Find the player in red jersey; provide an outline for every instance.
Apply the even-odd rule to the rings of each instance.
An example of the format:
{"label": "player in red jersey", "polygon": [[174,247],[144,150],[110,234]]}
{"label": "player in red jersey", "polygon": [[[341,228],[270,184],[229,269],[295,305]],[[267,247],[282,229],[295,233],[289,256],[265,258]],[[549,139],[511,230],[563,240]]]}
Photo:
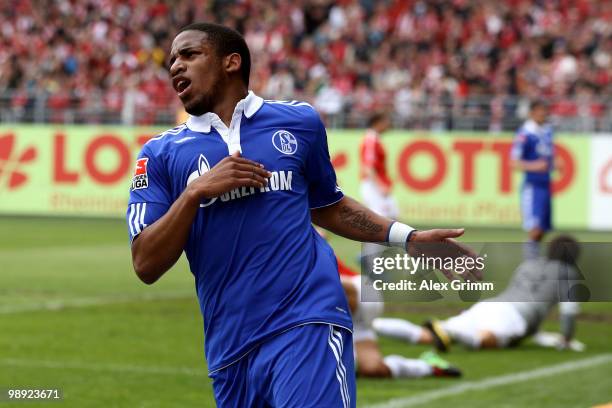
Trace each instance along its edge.
{"label": "player in red jersey", "polygon": [[364,136],[360,146],[360,157],[361,161],[360,172],[361,183],[360,190],[363,203],[372,210],[383,216],[397,218],[399,212],[397,204],[391,193],[392,189],[392,181],[388,174],[386,167],[386,154],[385,149],[381,141],[381,136],[390,126],[390,122],[388,116],[383,113],[374,113],[370,119],[369,123],[369,127]]}

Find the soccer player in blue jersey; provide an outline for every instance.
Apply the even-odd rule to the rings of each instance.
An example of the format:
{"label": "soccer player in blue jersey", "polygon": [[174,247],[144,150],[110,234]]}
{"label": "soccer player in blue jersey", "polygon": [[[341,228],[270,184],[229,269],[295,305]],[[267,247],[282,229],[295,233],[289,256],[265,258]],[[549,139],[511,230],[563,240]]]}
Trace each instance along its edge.
{"label": "soccer player in blue jersey", "polygon": [[547,123],[548,113],[548,106],[543,100],[535,100],[530,107],[529,119],[524,123],[516,134],[511,152],[511,161],[513,168],[523,171],[525,175],[521,191],[521,208],[523,227],[528,233],[528,240],[525,245],[525,259],[534,259],[540,256],[540,243],[545,233],[552,229],[551,219],[552,215],[551,199],[552,195],[551,186],[551,173],[553,169],[553,159],[554,151],[552,126]]}
{"label": "soccer player in blue jersey", "polygon": [[218,407],[354,407],[356,398],[350,312],[342,287],[333,250],[313,229],[311,222],[335,233],[358,241],[387,242],[403,246],[421,242],[446,242],[460,256],[470,252],[451,239],[462,235],[463,229],[416,231],[409,226],[377,215],[340,191],[328,152],[326,132],[317,112],[307,103],[266,101],[249,91],[250,53],[241,34],[217,24],[199,23],[184,27],[173,41],[169,61],[172,84],[190,117],[187,122],[148,141],[138,156],[127,213],[134,269],[141,280],[152,285],[186,252],[204,319],[205,351]]}

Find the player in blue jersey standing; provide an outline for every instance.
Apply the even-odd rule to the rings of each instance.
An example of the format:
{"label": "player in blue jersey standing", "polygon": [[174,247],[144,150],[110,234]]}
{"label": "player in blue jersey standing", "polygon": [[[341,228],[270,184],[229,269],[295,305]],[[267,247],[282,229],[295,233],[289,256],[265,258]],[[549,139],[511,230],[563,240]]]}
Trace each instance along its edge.
{"label": "player in blue jersey standing", "polygon": [[540,243],[545,233],[552,229],[552,211],[551,200],[552,196],[551,183],[551,174],[553,167],[554,148],[553,143],[553,130],[551,125],[547,123],[549,109],[547,103],[541,100],[534,100],[530,107],[529,117],[516,134],[511,152],[511,161],[513,168],[525,172],[524,180],[521,190],[521,208],[523,227],[528,233],[528,240],[525,245],[524,254],[525,259],[537,259],[540,255]]}
{"label": "player in blue jersey standing", "polygon": [[416,231],[409,226],[377,215],[340,191],[328,152],[326,132],[317,112],[307,103],[266,101],[249,91],[250,53],[241,34],[217,24],[199,23],[184,27],[173,41],[169,61],[172,84],[190,117],[187,122],[146,142],[138,158],[127,213],[134,269],[141,280],[152,285],[186,252],[204,319],[205,351],[218,407],[355,407],[356,400],[350,312],[339,278],[334,252],[312,227],[312,223],[351,239],[369,242],[387,242],[403,246],[421,242],[446,242],[460,256],[470,252],[451,239],[463,234],[463,229]]}

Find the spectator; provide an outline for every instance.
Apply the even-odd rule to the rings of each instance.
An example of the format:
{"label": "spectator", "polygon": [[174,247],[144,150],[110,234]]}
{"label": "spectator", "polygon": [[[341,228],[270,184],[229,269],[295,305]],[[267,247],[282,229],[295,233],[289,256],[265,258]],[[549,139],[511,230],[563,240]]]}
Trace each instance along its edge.
{"label": "spectator", "polygon": [[[252,88],[264,96],[287,99],[306,99],[334,117],[347,117],[351,124],[360,126],[359,113],[382,105],[395,114],[396,124],[416,126],[453,125],[446,115],[469,118],[491,114],[483,128],[499,129],[506,126],[504,118],[517,103],[508,103],[509,98],[552,97],[555,116],[581,124],[610,122],[600,119],[609,110],[612,87],[612,1],[517,0],[485,1],[409,0],[331,0],[213,1],[205,8],[186,0],[121,1],[117,0],[7,0],[0,3],[0,95],[7,95],[2,106],[13,106],[16,117],[26,117],[32,98],[43,96],[55,120],[69,120],[64,111],[82,111],[88,113],[79,121],[114,121],[122,116],[137,123],[153,123],[168,119],[159,111],[174,112],[179,104],[166,78],[165,55],[177,28],[199,19],[226,23],[243,32],[253,53]],[[124,107],[126,99],[139,105],[133,115]],[[577,107],[574,98],[589,102],[587,108]]]}

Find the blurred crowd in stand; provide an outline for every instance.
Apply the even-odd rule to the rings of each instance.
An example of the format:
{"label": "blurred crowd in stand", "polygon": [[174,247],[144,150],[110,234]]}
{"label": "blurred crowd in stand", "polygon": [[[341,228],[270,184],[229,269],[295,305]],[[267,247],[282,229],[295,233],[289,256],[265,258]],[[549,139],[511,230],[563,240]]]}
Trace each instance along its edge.
{"label": "blurred crowd in stand", "polygon": [[307,99],[323,113],[329,126],[363,127],[372,111],[384,109],[392,113],[394,126],[429,129],[475,129],[498,130],[512,128],[525,116],[526,101],[537,96],[549,99],[558,126],[581,130],[612,130],[612,1],[582,0],[377,0],[248,0],[199,2],[190,0],[5,0],[0,3],[0,120],[84,123],[172,123],[180,106],[168,81],[165,57],[177,28],[194,21],[214,21],[234,27],[245,35],[252,53],[251,89],[268,99]]}

